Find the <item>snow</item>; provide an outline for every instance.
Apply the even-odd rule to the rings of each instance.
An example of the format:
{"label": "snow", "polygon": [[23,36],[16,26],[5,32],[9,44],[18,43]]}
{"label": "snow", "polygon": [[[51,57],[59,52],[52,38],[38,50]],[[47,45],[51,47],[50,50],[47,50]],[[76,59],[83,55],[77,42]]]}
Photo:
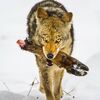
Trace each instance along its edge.
{"label": "snow", "polygon": [[24,96],[17,94],[5,91],[1,91],[3,92],[0,92],[0,100],[22,100]]}
{"label": "snow", "polygon": [[[24,51],[21,50],[15,42],[19,39],[25,39],[27,35],[26,29],[27,29],[26,23],[26,19],[27,15],[31,8],[37,1],[38,0],[12,0],[6,1],[8,0],[4,0],[0,1],[0,53],[0,100],[37,100],[37,99],[41,100],[45,100],[45,96],[38,91],[39,85],[38,83],[37,85],[37,80],[39,80],[38,72],[38,68],[36,64],[34,54]],[[74,51],[72,56],[73,56],[81,61],[87,65],[88,65],[90,70],[87,76],[83,77],[77,77],[73,75],[66,73],[65,74],[63,81],[63,88],[67,93],[71,91],[69,95],[64,93],[64,98],[63,96],[62,100],[73,100],[73,96],[75,96],[74,100],[100,100],[100,77],[99,79],[100,73],[100,44],[99,46],[100,40],[100,27],[99,29],[100,23],[100,5],[99,7],[100,1],[98,0],[76,0],[78,1],[68,0],[57,0],[60,2],[64,4],[68,10],[73,12],[74,16],[73,20],[75,33],[75,42]],[[34,79],[35,83],[29,96],[27,96],[31,87],[31,84]]]}

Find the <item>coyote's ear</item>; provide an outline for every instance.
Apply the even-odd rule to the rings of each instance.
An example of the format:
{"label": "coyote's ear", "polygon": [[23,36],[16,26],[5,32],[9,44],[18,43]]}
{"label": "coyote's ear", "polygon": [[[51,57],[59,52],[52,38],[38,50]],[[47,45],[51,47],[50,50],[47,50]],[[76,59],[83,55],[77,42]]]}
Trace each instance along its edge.
{"label": "coyote's ear", "polygon": [[37,17],[40,18],[44,19],[48,17],[48,13],[42,8],[38,8],[37,13]]}
{"label": "coyote's ear", "polygon": [[62,20],[65,22],[71,22],[72,20],[73,15],[72,12],[68,12],[64,14],[63,13]]}

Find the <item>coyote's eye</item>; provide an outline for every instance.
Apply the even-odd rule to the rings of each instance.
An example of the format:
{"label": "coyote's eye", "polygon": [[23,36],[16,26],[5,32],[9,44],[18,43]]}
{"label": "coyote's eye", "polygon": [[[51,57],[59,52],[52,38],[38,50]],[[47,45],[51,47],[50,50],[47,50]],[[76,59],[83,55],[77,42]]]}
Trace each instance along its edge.
{"label": "coyote's eye", "polygon": [[48,43],[49,41],[49,36],[48,35],[44,33],[43,35],[42,33],[42,40],[43,42]]}
{"label": "coyote's eye", "polygon": [[49,42],[47,38],[43,38],[43,41],[47,43]]}
{"label": "coyote's eye", "polygon": [[60,43],[61,41],[60,37],[59,39],[56,40],[55,43]]}
{"label": "coyote's eye", "polygon": [[57,44],[61,42],[62,38],[62,36],[61,35],[57,35],[55,38],[55,43]]}
{"label": "coyote's eye", "polygon": [[48,40],[45,40],[46,43],[48,43]]}

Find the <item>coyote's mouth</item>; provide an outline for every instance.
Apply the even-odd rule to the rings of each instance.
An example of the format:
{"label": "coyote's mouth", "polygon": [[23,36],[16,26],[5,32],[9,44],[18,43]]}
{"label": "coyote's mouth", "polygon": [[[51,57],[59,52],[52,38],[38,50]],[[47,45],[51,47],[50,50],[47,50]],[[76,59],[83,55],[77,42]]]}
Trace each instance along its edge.
{"label": "coyote's mouth", "polygon": [[53,64],[52,60],[47,59],[47,64],[48,66],[52,66]]}

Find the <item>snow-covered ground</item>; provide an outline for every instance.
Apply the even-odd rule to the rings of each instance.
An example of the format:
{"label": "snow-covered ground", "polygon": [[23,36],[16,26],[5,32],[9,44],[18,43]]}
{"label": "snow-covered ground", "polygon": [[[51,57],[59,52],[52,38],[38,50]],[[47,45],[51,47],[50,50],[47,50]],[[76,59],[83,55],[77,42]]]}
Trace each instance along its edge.
{"label": "snow-covered ground", "polygon": [[[39,84],[37,84],[37,80],[39,80],[38,73],[38,69],[36,64],[34,55],[28,52],[22,51],[15,42],[19,39],[24,39],[27,35],[27,31],[26,20],[28,13],[33,5],[38,1],[36,0],[3,0],[1,1],[0,2],[0,100],[35,100],[39,99],[40,100],[44,100],[44,95],[39,92],[38,90]],[[73,20],[75,33],[75,43],[73,55],[76,58],[88,65],[90,70],[87,76],[83,77],[77,77],[66,73],[63,80],[63,85],[64,91],[68,92],[72,91],[71,92],[70,94],[65,94],[62,100],[72,100],[74,95],[75,96],[74,100],[100,100],[100,67],[100,37],[100,5],[99,7],[100,1],[98,0],[76,0],[78,1],[72,0],[57,0],[60,2],[64,4],[68,10],[73,12],[74,16]],[[31,84],[34,79],[36,84],[32,87],[32,91],[29,96],[27,96],[31,87]]]}

